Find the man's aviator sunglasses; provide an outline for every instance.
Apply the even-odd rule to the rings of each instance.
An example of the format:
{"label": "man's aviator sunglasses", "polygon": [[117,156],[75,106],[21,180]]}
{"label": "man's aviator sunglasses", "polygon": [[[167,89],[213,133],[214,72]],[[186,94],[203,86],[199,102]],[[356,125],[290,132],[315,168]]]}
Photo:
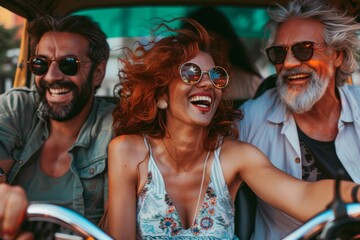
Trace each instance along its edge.
{"label": "man's aviator sunglasses", "polygon": [[90,61],[80,61],[80,59],[76,57],[71,57],[67,56],[56,59],[50,60],[46,58],[39,56],[32,56],[28,62],[31,72],[36,75],[39,76],[46,74],[50,66],[51,62],[55,61],[57,63],[58,67],[62,73],[69,76],[73,76],[77,74],[80,68],[80,63],[88,62],[92,62]]}
{"label": "man's aviator sunglasses", "polygon": [[187,84],[193,85],[197,84],[201,80],[204,73],[208,74],[212,84],[217,88],[220,89],[226,87],[229,81],[229,76],[225,69],[219,66],[215,66],[211,68],[207,71],[203,71],[197,64],[189,62],[188,62],[181,65],[180,70],[180,76],[183,81]]}
{"label": "man's aviator sunglasses", "polygon": [[287,53],[289,49],[291,50],[295,58],[296,58],[300,61],[307,61],[311,59],[313,55],[314,49],[314,42],[306,41],[302,42],[300,42],[293,45],[289,47],[281,46],[273,46],[266,49],[266,52],[267,56],[271,63],[276,64],[283,64],[285,60]]}

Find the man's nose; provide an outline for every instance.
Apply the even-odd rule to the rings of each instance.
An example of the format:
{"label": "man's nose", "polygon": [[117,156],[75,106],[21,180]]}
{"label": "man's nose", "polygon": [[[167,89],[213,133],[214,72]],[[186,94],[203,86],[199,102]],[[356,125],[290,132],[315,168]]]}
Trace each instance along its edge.
{"label": "man's nose", "polygon": [[49,63],[49,68],[46,74],[45,75],[46,78],[50,80],[54,79],[55,80],[59,79],[63,77],[63,74],[59,67],[58,63],[54,60],[51,60]]}
{"label": "man's nose", "polygon": [[292,49],[289,49],[286,54],[283,65],[286,68],[294,68],[292,67],[297,66],[301,64],[301,61],[296,58],[291,50]]}

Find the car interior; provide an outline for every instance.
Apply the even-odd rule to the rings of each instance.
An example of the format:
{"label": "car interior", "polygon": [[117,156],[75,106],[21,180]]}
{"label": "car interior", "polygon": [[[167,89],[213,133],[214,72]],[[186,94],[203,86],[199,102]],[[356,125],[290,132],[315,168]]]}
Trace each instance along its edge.
{"label": "car interior", "polygon": [[[272,7],[275,3],[284,4],[289,0],[270,1],[266,0],[85,0],[81,1],[67,0],[0,0],[0,7],[15,14],[23,20],[18,27],[20,42],[16,49],[16,54],[10,55],[13,59],[11,67],[15,76],[10,77],[10,83],[3,87],[3,91],[13,87],[30,86],[34,83],[26,62],[31,54],[28,44],[29,40],[25,30],[26,24],[39,16],[47,14],[77,14],[89,16],[98,22],[107,35],[111,50],[110,57],[104,82],[97,93],[98,97],[107,98],[112,98],[114,85],[118,79],[119,64],[117,60],[120,55],[120,47],[129,46],[135,41],[146,41],[149,37],[152,22],[151,20],[156,18],[165,19],[171,19],[175,17],[184,17],[202,7],[213,7],[220,11],[228,18],[238,37],[244,44],[247,56],[263,80],[256,91],[255,97],[259,96],[267,89],[275,87],[275,71],[263,52],[264,46],[267,36],[265,27],[268,20],[267,9]],[[256,197],[245,184],[240,189],[235,202],[236,208],[236,233],[240,239],[250,239],[254,226]],[[360,16],[360,2],[356,0],[331,0],[338,6],[345,9],[355,16]],[[245,99],[234,99],[234,107],[238,107]],[[360,81],[358,76],[354,75],[351,82],[356,84]],[[8,53],[11,51],[15,49],[8,49]]]}

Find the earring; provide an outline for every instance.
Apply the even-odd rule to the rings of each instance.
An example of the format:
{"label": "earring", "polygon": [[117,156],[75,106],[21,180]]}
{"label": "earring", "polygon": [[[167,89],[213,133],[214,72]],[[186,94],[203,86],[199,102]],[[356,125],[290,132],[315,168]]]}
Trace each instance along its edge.
{"label": "earring", "polygon": [[168,105],[168,104],[165,100],[161,98],[161,100],[160,98],[157,102],[157,107],[160,109],[167,109]]}

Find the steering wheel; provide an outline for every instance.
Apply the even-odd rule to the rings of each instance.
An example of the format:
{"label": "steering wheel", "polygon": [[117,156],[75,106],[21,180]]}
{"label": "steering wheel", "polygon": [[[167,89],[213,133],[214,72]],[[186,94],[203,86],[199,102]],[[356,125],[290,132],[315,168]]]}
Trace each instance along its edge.
{"label": "steering wheel", "polygon": [[[38,239],[44,239],[67,240],[82,239],[91,240],[95,239],[108,240],[112,240],[112,238],[91,222],[84,217],[74,211],[67,208],[51,204],[31,203],[27,209],[27,215],[26,220],[24,225],[26,230],[32,232],[36,235],[35,231],[36,232],[43,231],[34,238]],[[49,231],[47,228],[47,233],[43,233],[46,229],[43,223],[50,223],[57,226]],[[57,232],[53,233],[54,229],[57,231],[60,229],[66,229],[68,233]],[[33,227],[37,225],[37,230]]]}
{"label": "steering wheel", "polygon": [[360,203],[347,203],[343,202],[340,196],[340,180],[343,176],[343,172],[339,172],[335,184],[335,195],[333,201],[328,205],[328,209],[315,216],[299,228],[283,239],[284,240],[348,240],[360,240]]}
{"label": "steering wheel", "polygon": [[314,217],[297,229],[283,239],[284,240],[304,240],[317,239],[332,240],[336,239],[340,240],[351,239],[360,239],[360,203],[351,203],[346,205],[346,209],[348,216],[340,219],[335,218],[334,210],[330,209],[324,211]]}

